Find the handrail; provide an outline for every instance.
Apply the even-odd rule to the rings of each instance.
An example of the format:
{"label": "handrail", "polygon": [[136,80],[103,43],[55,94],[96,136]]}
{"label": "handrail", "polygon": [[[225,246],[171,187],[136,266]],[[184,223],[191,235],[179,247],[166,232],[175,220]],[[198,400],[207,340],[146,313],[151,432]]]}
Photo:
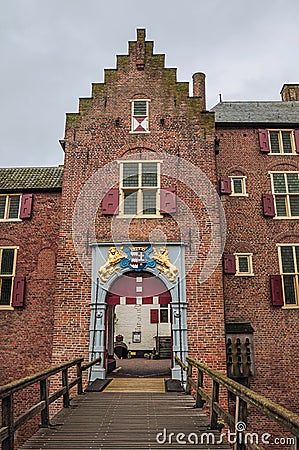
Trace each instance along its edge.
{"label": "handrail", "polygon": [[[234,430],[238,421],[243,421],[246,425],[247,415],[247,404],[252,405],[260,412],[277,423],[297,438],[299,438],[299,415],[259,394],[245,386],[240,384],[201,362],[189,357],[186,358],[188,365],[184,364],[176,355],[176,361],[183,370],[187,372],[186,393],[191,394],[191,386],[194,388],[196,397],[196,407],[202,407],[204,402],[208,401],[210,408],[210,425],[211,429],[216,429],[219,415],[229,427]],[[235,417],[230,414],[219,405],[219,387],[220,385],[227,389],[227,391],[234,394],[237,399],[236,406]],[[203,374],[207,375],[213,380],[212,393],[210,394],[203,387]],[[237,449],[242,450],[245,448],[243,440],[238,438]],[[197,383],[192,377],[192,368],[197,368]],[[262,449],[253,443],[250,447]],[[244,437],[244,431],[239,432]]]}
{"label": "handrail", "polygon": [[[58,398],[63,397],[63,407],[70,407],[70,389],[77,385],[77,391],[78,395],[83,394],[83,386],[82,373],[93,365],[101,362],[101,358],[97,358],[82,367],[83,358],[77,358],[61,364],[9,383],[0,387],[0,399],[2,399],[2,424],[0,430],[0,439],[2,450],[14,450],[14,434],[17,429],[37,414],[41,412],[41,426],[46,427],[50,426],[49,408],[50,404],[57,400]],[[22,390],[38,382],[40,383],[40,401],[35,404],[30,408],[18,417],[14,419],[14,393]],[[49,397],[49,378],[54,375],[61,372],[62,376],[62,386]],[[76,367],[76,378],[70,382],[68,371],[71,367]]]}

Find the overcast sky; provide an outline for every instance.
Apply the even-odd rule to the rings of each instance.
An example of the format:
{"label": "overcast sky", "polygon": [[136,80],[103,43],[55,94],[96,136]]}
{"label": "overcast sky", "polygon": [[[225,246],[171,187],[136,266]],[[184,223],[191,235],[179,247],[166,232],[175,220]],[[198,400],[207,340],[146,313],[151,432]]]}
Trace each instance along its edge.
{"label": "overcast sky", "polygon": [[64,137],[65,112],[77,112],[78,97],[89,97],[91,90],[91,83],[103,81],[103,68],[115,68],[115,54],[127,54],[127,40],[135,40],[136,28],[147,28],[147,40],[155,40],[154,53],[166,53],[166,67],[178,67],[178,81],[190,81],[193,73],[199,71],[205,72],[207,76],[207,102],[209,108],[218,102],[220,92],[224,101],[235,100],[280,100],[280,89],[284,83],[299,82],[299,34],[298,27],[299,0],[164,0],[0,0],[0,51],[1,55],[0,86],[1,109],[0,132],[0,167],[45,166],[57,165],[63,163],[63,153],[58,141]]}

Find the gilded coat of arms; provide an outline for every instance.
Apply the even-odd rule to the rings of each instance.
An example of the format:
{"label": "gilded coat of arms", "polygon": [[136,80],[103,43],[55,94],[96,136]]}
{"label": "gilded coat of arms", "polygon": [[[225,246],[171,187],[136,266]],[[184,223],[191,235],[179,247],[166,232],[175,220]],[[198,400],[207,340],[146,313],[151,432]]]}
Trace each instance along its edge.
{"label": "gilded coat of arms", "polygon": [[121,268],[127,268],[138,272],[146,270],[148,268],[155,268],[155,267],[165,275],[170,281],[174,282],[179,272],[177,267],[170,261],[168,249],[164,246],[157,249],[150,246],[138,246],[134,247],[124,246],[119,250],[115,247],[110,247],[108,251],[108,260],[102,265],[98,271],[99,276],[104,283],[112,276],[112,274]]}

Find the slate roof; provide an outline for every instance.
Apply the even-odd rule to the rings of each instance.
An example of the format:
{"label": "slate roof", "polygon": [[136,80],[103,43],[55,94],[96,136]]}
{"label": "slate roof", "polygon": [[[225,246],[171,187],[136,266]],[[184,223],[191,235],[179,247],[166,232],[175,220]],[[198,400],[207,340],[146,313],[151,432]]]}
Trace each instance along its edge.
{"label": "slate roof", "polygon": [[241,102],[235,101],[237,102],[221,102],[214,106],[210,111],[215,112],[215,117],[216,123],[240,123],[265,124],[269,123],[292,124],[299,123],[299,102],[297,101],[284,102],[280,101],[266,102],[261,101]]}
{"label": "slate roof", "polygon": [[62,183],[63,166],[56,167],[37,167],[15,168],[0,168],[0,190],[5,190],[9,191],[14,190],[56,190],[61,189]]}

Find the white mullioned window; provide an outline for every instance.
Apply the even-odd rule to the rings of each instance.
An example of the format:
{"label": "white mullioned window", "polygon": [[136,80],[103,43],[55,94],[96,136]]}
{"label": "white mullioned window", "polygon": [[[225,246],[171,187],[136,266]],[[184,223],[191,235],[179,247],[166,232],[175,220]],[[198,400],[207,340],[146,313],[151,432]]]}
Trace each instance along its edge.
{"label": "white mullioned window", "polygon": [[280,273],[282,278],[282,282],[284,305],[287,307],[299,307],[299,282],[298,278],[299,274],[299,244],[278,244],[279,265],[280,269]]}
{"label": "white mullioned window", "polygon": [[17,220],[19,219],[20,209],[20,203],[21,195],[10,194],[8,195],[0,195],[0,221],[10,221]]}
{"label": "white mullioned window", "polygon": [[6,308],[11,306],[14,281],[16,265],[17,248],[15,247],[0,247],[0,307],[6,307]]}
{"label": "white mullioned window", "polygon": [[131,109],[132,107],[131,116],[131,133],[144,133],[149,132],[149,104],[150,100],[146,99],[137,99],[131,101]]}
{"label": "white mullioned window", "polygon": [[276,217],[281,218],[299,218],[299,172],[272,172],[271,174],[272,192],[274,196],[276,213]]}
{"label": "white mullioned window", "polygon": [[253,253],[235,253],[236,265],[236,271],[235,275],[238,276],[252,276],[254,275],[253,271],[252,254]]}
{"label": "white mullioned window", "polygon": [[160,213],[160,162],[154,161],[129,161],[120,163],[120,187],[121,193],[120,212],[119,216],[140,217],[162,217]]}
{"label": "white mullioned window", "polygon": [[231,179],[231,189],[232,191],[230,195],[233,196],[248,196],[248,195],[246,191],[246,176],[232,176],[228,177]]}
{"label": "white mullioned window", "polygon": [[269,135],[270,153],[273,154],[296,154],[296,149],[293,130],[268,130]]}

